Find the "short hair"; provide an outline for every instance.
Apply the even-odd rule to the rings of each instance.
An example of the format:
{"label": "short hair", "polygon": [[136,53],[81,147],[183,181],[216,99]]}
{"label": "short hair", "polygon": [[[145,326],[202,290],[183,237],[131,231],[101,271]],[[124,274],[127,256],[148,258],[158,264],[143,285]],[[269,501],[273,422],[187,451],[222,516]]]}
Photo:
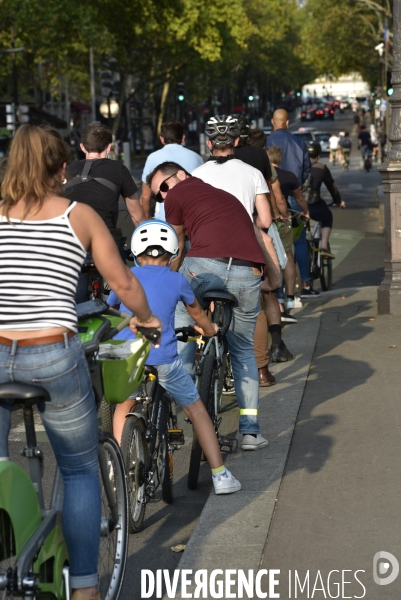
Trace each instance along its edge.
{"label": "short hair", "polygon": [[180,170],[184,171],[188,175],[190,175],[182,166],[177,163],[173,162],[165,161],[167,162],[162,163],[153,169],[153,171],[148,175],[146,179],[146,183],[150,186],[155,175],[159,171],[167,176],[176,174]]}
{"label": "short hair", "polygon": [[26,204],[21,217],[22,221],[33,206],[38,212],[43,205],[45,199],[48,194],[60,194],[62,187],[62,182],[60,176],[61,170],[68,159],[68,151],[63,139],[57,131],[47,126],[22,125],[17,130],[12,141],[1,188],[1,194],[3,199],[2,214],[8,218],[9,210],[23,197]]}
{"label": "short hair", "polygon": [[279,166],[282,160],[282,151],[280,147],[276,146],[271,146],[267,148],[267,154],[271,163],[273,163]]}
{"label": "short hair", "polygon": [[262,130],[258,129],[251,129],[249,133],[248,140],[248,145],[264,148],[266,143],[266,135]]}
{"label": "short hair", "polygon": [[181,122],[174,120],[170,120],[162,123],[161,128],[161,135],[164,139],[165,143],[168,144],[175,143],[180,144],[182,143],[182,139],[184,135],[184,128]]}
{"label": "short hair", "polygon": [[97,123],[90,123],[85,129],[82,135],[82,139],[81,140],[84,147],[87,152],[91,152],[100,153],[106,149],[108,145],[112,143],[112,131],[105,125]]}

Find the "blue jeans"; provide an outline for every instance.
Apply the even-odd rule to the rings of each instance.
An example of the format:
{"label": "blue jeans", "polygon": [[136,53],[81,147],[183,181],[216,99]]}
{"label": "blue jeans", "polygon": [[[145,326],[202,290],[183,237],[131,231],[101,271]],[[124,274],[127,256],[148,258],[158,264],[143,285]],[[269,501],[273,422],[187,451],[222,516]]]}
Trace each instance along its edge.
{"label": "blue jeans", "polygon": [[[42,386],[50,393],[51,402],[39,402],[38,408],[57,461],[64,483],[64,500],[62,516],[62,525],[70,560],[70,580],[72,589],[97,585],[98,580],[97,567],[99,550],[101,514],[98,455],[98,429],[96,408],[87,363],[78,335],[59,343],[20,347],[14,342],[12,346],[0,344],[0,384],[12,381]],[[8,437],[11,425],[10,408],[0,404],[0,457],[8,457]]]}
{"label": "blue jeans", "polygon": [[[308,282],[310,279],[309,261],[309,257],[307,245],[306,240],[306,230],[305,227],[302,231],[300,236],[297,241],[294,242],[294,257],[298,266],[302,282]],[[292,209],[300,211],[300,209],[295,200],[292,196],[289,196],[288,199]]]}
{"label": "blue jeans", "polygon": [[[260,430],[258,419],[259,395],[258,371],[254,351],[254,334],[257,316],[260,309],[259,295],[261,282],[260,273],[255,273],[251,267],[232,266],[227,272],[227,264],[211,259],[186,257],[180,270],[191,286],[198,301],[203,305],[202,296],[206,291],[215,290],[223,290],[232,293],[238,300],[238,307],[233,308],[233,317],[227,336],[234,378],[234,382],[238,405],[240,409],[239,430],[241,434],[257,434]],[[184,343],[180,342],[178,346],[181,359],[189,372],[193,372],[196,347],[195,343]],[[182,327],[193,322],[182,302],[177,305],[175,320],[175,327]]]}

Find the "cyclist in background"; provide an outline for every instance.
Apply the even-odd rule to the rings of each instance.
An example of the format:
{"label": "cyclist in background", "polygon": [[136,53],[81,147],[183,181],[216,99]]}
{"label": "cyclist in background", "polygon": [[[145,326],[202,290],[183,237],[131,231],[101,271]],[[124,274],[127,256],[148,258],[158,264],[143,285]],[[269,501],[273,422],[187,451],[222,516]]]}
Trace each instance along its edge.
{"label": "cyclist in background", "polygon": [[[144,167],[142,175],[142,184],[140,200],[147,220],[151,218],[151,190],[146,181],[148,176],[156,166],[167,161],[175,162],[183,166],[186,171],[190,173],[204,162],[201,156],[183,145],[185,141],[184,128],[180,121],[172,120],[162,123],[161,128],[160,141],[163,147],[149,154]],[[158,219],[165,220],[164,204],[160,196],[156,198],[155,212],[154,216]]]}
{"label": "cyclist in background", "polygon": [[[74,161],[66,167],[66,183],[64,187],[64,196],[74,201],[84,203],[92,207],[102,218],[118,244],[119,239],[122,235],[121,230],[117,229],[118,211],[118,204],[120,195],[124,198],[128,211],[135,227],[145,218],[137,193],[137,187],[130,172],[121,161],[111,160],[109,156],[112,144],[112,131],[104,125],[97,123],[90,123],[84,131],[82,137],[81,149],[85,154],[85,160]],[[84,173],[86,177],[85,181],[82,180]],[[85,172],[89,165],[89,172]]]}
{"label": "cyclist in background", "polygon": [[[23,125],[15,132],[1,189],[3,199],[0,203],[0,245],[2,256],[0,263],[0,383],[16,382],[41,385],[49,394],[51,402],[38,402],[38,408],[57,461],[64,483],[64,501],[62,515],[62,525],[69,556],[71,588],[75,590],[71,600],[101,599],[97,590],[98,578],[97,569],[100,539],[101,506],[98,457],[98,430],[96,406],[84,351],[78,333],[75,294],[81,266],[89,249],[101,274],[107,278],[136,317],[131,320],[132,326],[143,324],[161,329],[160,320],[152,314],[140,283],[124,264],[105,224],[92,208],[82,203],[71,202],[60,196],[67,158],[66,146],[59,133],[50,128]],[[0,408],[0,460],[9,460],[8,437],[11,425],[10,409],[3,404]]]}
{"label": "cyclist in background", "polygon": [[345,131],[343,136],[340,140],[339,145],[341,149],[343,157],[343,161],[342,165],[344,170],[348,170],[349,168],[350,156],[352,148],[352,141],[349,135],[349,131]]}
{"label": "cyclist in background", "polygon": [[[218,330],[218,326],[212,324],[198,302],[189,284],[182,274],[171,271],[169,267],[172,259],[176,257],[178,252],[178,239],[173,227],[161,220],[156,219],[143,222],[135,231],[132,237],[131,248],[138,266],[131,269],[143,286],[152,309],[160,315],[163,325],[163,335],[159,347],[152,348],[146,363],[155,367],[158,372],[159,383],[171,395],[187,416],[194,428],[211,468],[215,494],[228,494],[241,490],[241,485],[224,466],[218,442],[213,425],[194,383],[178,355],[176,337],[174,331],[174,319],[176,307],[179,302],[183,303],[191,318],[196,322],[195,329],[202,335],[213,337]],[[133,401],[128,399],[125,403],[117,404],[113,421],[113,433],[120,444],[126,415],[131,409]],[[121,303],[114,291],[109,294],[108,303],[116,307]],[[116,339],[130,339],[134,337],[128,328],[116,335]],[[119,310],[126,311],[126,307],[122,304]]]}
{"label": "cyclist in background", "polygon": [[312,188],[315,196],[314,202],[309,204],[309,213],[311,218],[315,221],[321,222],[321,247],[320,251],[323,256],[334,259],[336,257],[328,250],[329,244],[329,237],[331,232],[333,221],[333,216],[325,201],[322,198],[320,194],[322,183],[324,183],[330,194],[335,205],[345,209],[345,204],[341,199],[338,189],[328,168],[327,165],[318,162],[321,154],[321,145],[317,142],[313,142],[308,145],[308,150],[311,161]]}

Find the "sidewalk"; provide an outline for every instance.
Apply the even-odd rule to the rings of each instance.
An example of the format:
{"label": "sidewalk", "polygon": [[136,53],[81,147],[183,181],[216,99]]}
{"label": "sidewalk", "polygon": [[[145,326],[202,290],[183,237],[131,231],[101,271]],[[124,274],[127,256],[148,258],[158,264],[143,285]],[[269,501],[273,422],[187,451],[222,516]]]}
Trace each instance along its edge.
{"label": "sidewalk", "polygon": [[[373,582],[372,564],[374,555],[380,551],[392,552],[401,561],[400,511],[401,485],[399,376],[401,352],[401,317],[377,316],[375,286],[331,291],[310,302],[297,312],[298,324],[285,327],[284,340],[295,356],[295,361],[271,366],[278,385],[261,391],[260,418],[262,432],[270,439],[268,448],[252,453],[239,451],[227,457],[226,464],[242,483],[242,492],[226,497],[210,495],[179,564],[180,570],[217,569],[280,569],[279,586],[274,589],[283,598],[330,598],[326,584],[328,572],[335,570],[348,570],[343,595],[336,596],[335,586],[331,590],[332,597],[365,597],[373,600],[400,597],[401,576],[392,584],[379,586]],[[288,594],[289,570],[297,570],[303,583],[306,571],[310,570],[310,593],[319,570],[323,579],[325,593],[319,583],[313,596],[298,589],[298,596]],[[358,575],[367,593],[352,575],[357,570],[364,570]],[[262,580],[262,591],[268,592],[268,580],[266,575]]]}

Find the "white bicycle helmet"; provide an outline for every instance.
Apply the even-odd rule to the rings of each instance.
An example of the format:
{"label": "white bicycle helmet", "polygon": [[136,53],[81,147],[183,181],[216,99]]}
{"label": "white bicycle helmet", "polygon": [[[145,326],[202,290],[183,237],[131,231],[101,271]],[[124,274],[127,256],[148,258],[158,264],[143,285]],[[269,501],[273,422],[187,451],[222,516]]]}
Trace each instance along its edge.
{"label": "white bicycle helmet", "polygon": [[[131,251],[135,258],[141,254],[145,253],[148,248],[152,247],[148,254],[155,257],[162,255],[167,252],[172,254],[172,258],[177,256],[179,247],[177,235],[173,227],[164,221],[155,219],[142,222],[134,231],[131,240]],[[156,248],[158,246],[160,250]]]}
{"label": "white bicycle helmet", "polygon": [[218,116],[212,117],[207,121],[205,129],[205,134],[210,140],[214,140],[218,136],[225,136],[228,138],[234,138],[238,137],[240,133],[237,119],[229,115]]}

